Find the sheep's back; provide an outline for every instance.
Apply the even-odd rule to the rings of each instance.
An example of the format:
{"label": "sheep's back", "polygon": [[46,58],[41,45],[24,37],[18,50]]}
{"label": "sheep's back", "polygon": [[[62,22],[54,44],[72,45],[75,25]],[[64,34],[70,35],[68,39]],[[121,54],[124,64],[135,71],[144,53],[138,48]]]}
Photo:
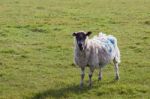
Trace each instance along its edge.
{"label": "sheep's back", "polygon": [[104,66],[110,62],[114,57],[115,51],[114,52],[115,48],[115,45],[116,41],[114,37],[112,36],[108,36],[105,38],[94,37],[91,41],[93,43],[90,43],[92,47],[91,48],[91,53],[90,58],[92,65],[96,65],[97,67],[97,65],[102,66]]}

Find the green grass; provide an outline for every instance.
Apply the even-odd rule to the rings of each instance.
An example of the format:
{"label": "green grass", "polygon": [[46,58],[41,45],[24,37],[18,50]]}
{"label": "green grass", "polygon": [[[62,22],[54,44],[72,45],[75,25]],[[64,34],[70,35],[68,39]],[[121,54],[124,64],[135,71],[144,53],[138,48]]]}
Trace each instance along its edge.
{"label": "green grass", "polygon": [[[54,98],[58,99],[62,98],[81,99],[110,99],[108,98],[115,99],[117,98],[122,99],[146,99],[150,98],[150,5],[150,0],[0,0],[0,99],[49,99]],[[72,33],[79,30],[91,31],[93,32],[92,36],[96,35],[98,32],[102,31],[108,34],[115,35],[118,39],[118,45],[121,51],[120,75],[121,79],[117,82],[114,81],[114,70],[112,65],[108,65],[103,71],[103,80],[99,82],[97,80],[98,70],[95,71],[93,79],[93,88],[88,88],[88,69],[86,69],[85,85],[82,90],[79,89],[80,75],[80,69],[74,66],[73,61],[73,40]]]}

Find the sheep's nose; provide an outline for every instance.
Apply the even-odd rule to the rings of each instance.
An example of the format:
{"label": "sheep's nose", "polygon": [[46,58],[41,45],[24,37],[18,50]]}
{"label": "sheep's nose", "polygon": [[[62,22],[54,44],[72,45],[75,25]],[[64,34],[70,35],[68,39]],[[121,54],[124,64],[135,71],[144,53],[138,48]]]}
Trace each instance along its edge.
{"label": "sheep's nose", "polygon": [[82,44],[80,42],[79,45],[78,43],[79,47],[82,47]]}
{"label": "sheep's nose", "polygon": [[78,44],[80,50],[82,51],[83,49],[82,44]]}

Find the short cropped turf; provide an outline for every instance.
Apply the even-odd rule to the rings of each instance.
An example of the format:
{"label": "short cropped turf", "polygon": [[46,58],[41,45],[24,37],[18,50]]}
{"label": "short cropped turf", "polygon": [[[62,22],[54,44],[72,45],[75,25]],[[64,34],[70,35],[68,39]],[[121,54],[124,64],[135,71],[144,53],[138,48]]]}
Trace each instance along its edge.
{"label": "short cropped turf", "polygon": [[[150,97],[150,0],[0,0],[0,99],[149,99]],[[121,53],[121,64],[119,65],[120,73],[120,81],[114,81],[114,71],[113,64],[106,66],[103,70],[103,77],[102,81],[98,81],[98,69],[94,72],[92,89],[88,87],[88,68],[86,69],[86,73],[83,90],[79,88],[80,76],[80,68],[74,65],[73,60],[73,44],[74,40],[71,33],[81,30],[88,31],[92,31],[93,33],[91,37],[101,32],[114,35],[118,39],[118,43]]]}

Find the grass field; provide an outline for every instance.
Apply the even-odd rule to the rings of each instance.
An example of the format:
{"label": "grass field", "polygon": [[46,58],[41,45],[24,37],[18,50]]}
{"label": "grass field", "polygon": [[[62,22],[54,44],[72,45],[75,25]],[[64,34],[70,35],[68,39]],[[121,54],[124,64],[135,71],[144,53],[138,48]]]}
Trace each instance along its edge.
{"label": "grass field", "polygon": [[[50,99],[52,98],[61,99],[101,99],[150,99],[150,4],[150,0],[0,0],[0,99]],[[72,33],[79,30],[92,31],[93,33],[91,37],[101,31],[107,34],[112,34],[118,38],[118,45],[121,51],[120,75],[121,79],[117,82],[114,81],[114,70],[111,64],[105,67],[103,71],[103,80],[99,82],[97,79],[98,73],[97,69],[94,73],[92,89],[88,87],[88,68],[86,69],[85,84],[82,90],[79,89],[80,75],[80,69],[75,66],[73,62],[73,40]]]}

